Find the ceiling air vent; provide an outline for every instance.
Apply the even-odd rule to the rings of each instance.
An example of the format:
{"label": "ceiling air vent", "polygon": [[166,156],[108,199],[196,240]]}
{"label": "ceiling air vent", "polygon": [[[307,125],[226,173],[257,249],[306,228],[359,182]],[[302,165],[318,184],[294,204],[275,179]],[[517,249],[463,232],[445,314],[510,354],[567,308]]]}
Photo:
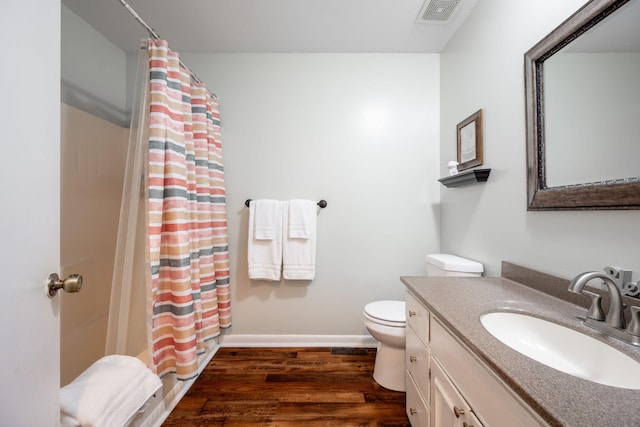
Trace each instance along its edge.
{"label": "ceiling air vent", "polygon": [[426,0],[426,1],[421,10],[417,21],[418,23],[441,22],[447,21],[452,15],[460,2],[460,0]]}

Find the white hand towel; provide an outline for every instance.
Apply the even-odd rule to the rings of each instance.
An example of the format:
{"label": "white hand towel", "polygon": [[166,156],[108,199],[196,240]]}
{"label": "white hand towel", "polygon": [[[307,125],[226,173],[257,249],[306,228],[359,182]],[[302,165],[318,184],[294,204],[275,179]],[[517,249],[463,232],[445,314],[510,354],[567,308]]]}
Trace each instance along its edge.
{"label": "white hand towel", "polygon": [[132,356],[116,355],[110,355],[102,358],[95,362],[81,374],[69,384],[60,389],[60,405],[62,418],[74,418],[80,426],[105,427],[125,425],[150,398],[162,387],[162,383],[158,376],[152,373],[142,361]]}
{"label": "white hand towel", "polygon": [[262,239],[258,239],[255,232],[256,224],[256,210],[259,200],[250,202],[249,212],[248,247],[248,273],[250,279],[261,280],[279,281],[281,277],[282,253],[282,202],[277,202],[277,209],[268,212],[272,218],[272,224],[275,229],[274,237],[270,240]]}
{"label": "white hand towel", "polygon": [[285,229],[289,229],[290,218],[305,218],[306,223],[305,227],[307,236],[306,238],[292,238],[289,232],[285,232],[283,238],[283,277],[288,280],[313,280],[315,276],[316,250],[316,228],[317,222],[316,203],[312,201],[303,201],[306,203],[297,203],[302,201],[297,201],[293,204],[286,202],[283,211],[283,223],[288,225],[285,225]]}
{"label": "white hand towel", "polygon": [[280,229],[281,217],[281,207],[280,202],[273,200],[258,200],[250,202],[250,206],[255,204],[254,225],[255,240],[272,240],[276,237],[277,233]]}
{"label": "white hand towel", "polygon": [[312,228],[315,227],[317,205],[315,201],[294,199],[289,202],[288,235],[289,238],[295,238],[308,239],[312,233]]}

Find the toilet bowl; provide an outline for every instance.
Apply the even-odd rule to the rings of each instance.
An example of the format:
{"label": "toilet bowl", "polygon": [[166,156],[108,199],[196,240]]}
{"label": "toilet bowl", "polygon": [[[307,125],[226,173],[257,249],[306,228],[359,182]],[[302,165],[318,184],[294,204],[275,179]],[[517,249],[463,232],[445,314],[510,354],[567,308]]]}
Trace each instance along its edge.
{"label": "toilet bowl", "polygon": [[363,311],[365,327],[378,343],[373,375],[374,380],[383,387],[395,391],[405,391],[405,332],[406,328],[405,307],[405,301],[386,300],[373,302],[366,305]]}
{"label": "toilet bowl", "polygon": [[[391,390],[400,391],[405,391],[405,346],[406,326],[405,301],[386,300],[384,301],[377,301],[367,304],[363,310],[365,327],[378,342],[378,346],[373,375],[374,380],[381,386]],[[483,264],[450,254],[434,254],[426,256],[427,266],[427,276],[481,277],[483,270]]]}

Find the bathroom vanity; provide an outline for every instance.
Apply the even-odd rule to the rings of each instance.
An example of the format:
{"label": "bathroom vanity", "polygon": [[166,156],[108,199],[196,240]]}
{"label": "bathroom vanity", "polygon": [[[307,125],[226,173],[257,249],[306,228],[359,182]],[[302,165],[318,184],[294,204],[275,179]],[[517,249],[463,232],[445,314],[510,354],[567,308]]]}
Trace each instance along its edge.
{"label": "bathroom vanity", "polygon": [[[506,277],[501,277],[465,278],[453,277],[401,277],[407,288],[406,307],[407,328],[406,333],[406,411],[413,427],[548,426],[571,426],[640,425],[640,390],[608,386],[567,374],[540,363],[512,349],[491,335],[482,325],[480,319],[483,314],[498,311],[524,313],[548,320],[599,340],[640,362],[640,348],[603,335],[582,324],[586,311],[585,307],[560,299],[566,291],[565,283],[559,278],[551,294],[540,291],[545,286],[549,286],[549,280],[541,280],[541,288],[531,287],[531,283],[523,284]],[[576,301],[575,297],[567,295],[567,299]]]}
{"label": "bathroom vanity", "polygon": [[443,322],[424,305],[409,291],[406,298],[407,306],[406,356],[407,412],[413,427],[431,426],[446,427],[453,426],[481,427],[485,425],[477,418],[476,414],[483,414],[486,425],[540,426],[546,424],[533,412],[497,377],[447,329]]}

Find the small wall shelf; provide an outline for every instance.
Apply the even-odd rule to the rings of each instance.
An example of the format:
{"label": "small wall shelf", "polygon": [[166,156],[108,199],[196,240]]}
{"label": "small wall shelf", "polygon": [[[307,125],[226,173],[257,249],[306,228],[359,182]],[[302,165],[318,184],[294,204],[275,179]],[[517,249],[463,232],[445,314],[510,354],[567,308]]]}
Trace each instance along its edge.
{"label": "small wall shelf", "polygon": [[437,180],[447,187],[455,187],[465,185],[476,182],[485,182],[487,181],[491,171],[491,169],[472,169],[465,171],[461,172],[455,175],[445,177]]}

